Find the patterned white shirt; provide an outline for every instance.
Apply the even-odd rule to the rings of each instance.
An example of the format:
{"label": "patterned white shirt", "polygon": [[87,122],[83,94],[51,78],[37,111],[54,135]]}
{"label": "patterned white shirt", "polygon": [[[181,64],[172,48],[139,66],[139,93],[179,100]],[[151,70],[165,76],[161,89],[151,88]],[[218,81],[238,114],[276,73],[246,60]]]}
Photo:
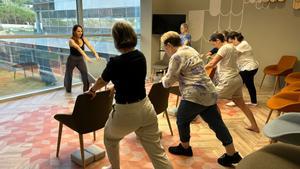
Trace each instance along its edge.
{"label": "patterned white shirt", "polygon": [[217,96],[216,92],[215,87],[208,75],[206,73],[204,67],[204,63],[198,52],[194,49],[188,46],[183,46],[178,48],[177,52],[171,56],[167,73],[162,79],[163,86],[167,88],[173,85],[177,81],[179,81],[179,87],[182,97],[182,99],[206,106],[210,106],[216,104]]}

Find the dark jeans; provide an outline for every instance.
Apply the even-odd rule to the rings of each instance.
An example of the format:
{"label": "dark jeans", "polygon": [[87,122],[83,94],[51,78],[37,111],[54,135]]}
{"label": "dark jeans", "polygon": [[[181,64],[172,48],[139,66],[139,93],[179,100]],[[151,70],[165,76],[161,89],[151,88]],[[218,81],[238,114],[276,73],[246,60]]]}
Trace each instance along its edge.
{"label": "dark jeans", "polygon": [[221,141],[224,146],[226,146],[232,143],[232,138],[226,126],[225,125],[219,112],[216,104],[211,106],[205,106],[188,101],[182,99],[178,108],[177,119],[177,124],[181,142],[189,142],[190,138],[190,124],[193,119],[198,115],[200,115],[205,122],[208,123],[210,129],[212,129],[215,133],[217,138]]}
{"label": "dark jeans", "polygon": [[246,71],[240,71],[239,73],[242,78],[243,82],[246,86],[248,90],[251,100],[251,103],[257,103],[256,89],[255,86],[254,81],[254,77],[258,70],[259,69],[255,69],[250,71],[244,70]]}
{"label": "dark jeans", "polygon": [[64,85],[66,89],[67,92],[71,92],[72,80],[73,69],[76,67],[80,72],[83,84],[83,92],[87,91],[89,89],[89,85],[87,69],[86,65],[84,61],[83,57],[81,57],[69,56],[67,60],[66,66],[66,70],[64,80]]}

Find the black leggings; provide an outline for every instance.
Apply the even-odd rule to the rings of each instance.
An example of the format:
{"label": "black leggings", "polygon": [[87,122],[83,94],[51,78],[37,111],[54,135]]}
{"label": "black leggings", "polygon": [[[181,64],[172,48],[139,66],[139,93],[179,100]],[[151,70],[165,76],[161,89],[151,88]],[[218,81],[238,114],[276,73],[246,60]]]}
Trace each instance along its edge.
{"label": "black leggings", "polygon": [[250,71],[244,70],[246,71],[240,71],[239,73],[242,78],[243,82],[246,86],[248,90],[251,100],[251,103],[257,103],[256,89],[255,86],[254,81],[254,77],[258,70],[259,69],[255,69]]}
{"label": "black leggings", "polygon": [[80,72],[83,84],[83,92],[87,91],[89,88],[88,74],[86,65],[82,56],[78,57],[74,56],[69,56],[67,60],[66,66],[66,70],[64,80],[64,85],[66,89],[67,92],[71,92],[72,80],[73,69],[76,67]]}

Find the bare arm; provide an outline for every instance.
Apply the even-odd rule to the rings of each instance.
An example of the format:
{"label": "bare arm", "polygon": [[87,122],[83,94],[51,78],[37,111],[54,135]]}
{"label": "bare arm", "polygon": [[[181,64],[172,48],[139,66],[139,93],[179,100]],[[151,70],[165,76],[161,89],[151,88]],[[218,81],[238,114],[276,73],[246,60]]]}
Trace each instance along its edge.
{"label": "bare arm", "polygon": [[80,47],[78,44],[77,45],[73,39],[70,39],[69,41],[69,45],[70,47],[74,47],[76,49],[81,53],[79,54],[83,54],[82,55],[86,61],[91,62],[91,60],[87,55]]}
{"label": "bare arm", "polygon": [[205,69],[207,69],[214,68],[221,59],[222,61],[222,56],[218,55],[217,55],[214,57],[213,58],[205,67]]}
{"label": "bare arm", "polygon": [[83,37],[83,39],[86,45],[91,51],[95,56],[97,60],[98,59],[100,58],[98,54],[94,48],[90,43],[87,38]]}
{"label": "bare arm", "polygon": [[[88,94],[91,94],[93,99],[96,95],[96,91],[100,89],[108,84],[108,82],[105,82],[101,77],[97,79],[96,83],[92,86],[88,92]],[[110,89],[110,90],[114,90],[112,89],[114,88]]]}
{"label": "bare arm", "polygon": [[108,84],[108,82],[105,82],[101,77],[99,78],[98,78],[96,82],[93,86],[92,88],[96,91],[100,89]]}

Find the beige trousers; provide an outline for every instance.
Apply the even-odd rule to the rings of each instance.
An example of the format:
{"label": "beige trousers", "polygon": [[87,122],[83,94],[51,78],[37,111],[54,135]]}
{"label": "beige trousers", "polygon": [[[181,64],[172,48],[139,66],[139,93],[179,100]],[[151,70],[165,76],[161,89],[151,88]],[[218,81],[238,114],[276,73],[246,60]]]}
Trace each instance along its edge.
{"label": "beige trousers", "polygon": [[142,145],[150,158],[155,169],[172,169],[171,163],[170,163],[160,142],[159,130],[158,127],[157,116],[153,107],[153,106],[147,96],[145,99],[136,103],[128,104],[116,104],[113,111],[111,112],[107,122],[106,123],[104,133],[104,142],[109,160],[112,166],[112,169],[120,169],[119,143],[122,138],[130,133],[134,131],[139,138]]}

